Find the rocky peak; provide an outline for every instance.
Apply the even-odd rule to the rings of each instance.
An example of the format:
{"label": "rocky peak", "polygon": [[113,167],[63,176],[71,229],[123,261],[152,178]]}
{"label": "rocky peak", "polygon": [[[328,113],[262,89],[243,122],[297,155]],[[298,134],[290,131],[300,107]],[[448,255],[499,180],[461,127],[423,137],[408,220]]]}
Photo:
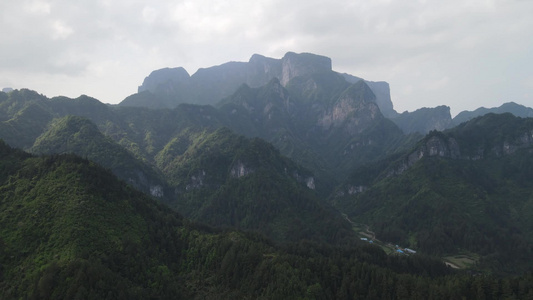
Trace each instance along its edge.
{"label": "rocky peak", "polygon": [[370,81],[365,81],[376,97],[375,101],[379,107],[383,115],[388,118],[392,118],[398,114],[394,109],[390,94],[390,87],[388,83],[383,81],[376,82]]}
{"label": "rocky peak", "polygon": [[323,56],[308,53],[304,53],[298,54],[292,52],[288,52],[281,60],[282,66],[282,71],[280,79],[282,85],[285,86],[292,78],[305,75],[316,73],[320,73],[325,72],[332,71],[332,63],[330,58]]}
{"label": "rocky peak", "polygon": [[[230,62],[217,66],[199,69],[196,73],[190,76],[184,68],[166,68],[154,71],[146,78],[138,89],[138,94],[126,98],[120,105],[129,106],[166,107],[173,108],[181,103],[204,104],[214,104],[231,95],[243,84],[247,84],[250,88],[257,88],[266,85],[273,79],[277,79],[284,88],[293,79],[313,75],[315,82],[310,81],[307,89],[312,94],[318,85],[330,86],[333,76],[321,76],[330,73],[335,73],[337,77],[341,78],[342,84],[354,83],[362,79],[350,75],[337,73],[332,71],[332,62],[330,58],[324,56],[308,53],[300,53],[288,52],[280,59],[276,59],[257,54],[252,55],[248,62]],[[386,112],[395,113],[392,106],[388,84],[384,82],[366,82],[377,97],[375,100],[378,106]],[[316,80],[330,80],[325,82],[316,82]],[[148,91],[152,93],[140,93]],[[333,84],[338,85],[338,81]]]}
{"label": "rocky peak", "polygon": [[176,68],[165,68],[153,71],[149,76],[145,78],[142,85],[138,87],[138,92],[148,91],[155,92],[158,90],[161,85],[174,85],[177,83],[184,82],[188,81],[190,77],[187,71],[181,67]]}
{"label": "rocky peak", "polygon": [[398,114],[394,109],[390,94],[390,87],[388,83],[383,81],[378,81],[376,82],[363,80],[364,79],[349,74],[343,73],[342,75],[346,81],[352,84],[362,80],[370,87],[376,98],[375,101],[378,105],[383,115],[388,118],[395,118]]}
{"label": "rocky peak", "polygon": [[433,108],[428,108],[424,107],[412,112],[404,112],[391,119],[397,126],[401,128],[404,133],[412,133],[417,132],[425,134],[433,130],[443,131],[444,130],[453,127],[453,123],[450,112],[450,107],[444,105]]}
{"label": "rocky peak", "polygon": [[247,65],[246,76],[247,80],[247,84],[252,87],[259,87],[267,83],[273,78],[280,78],[282,67],[281,61],[279,59],[269,58],[258,54],[254,54],[250,59]]}

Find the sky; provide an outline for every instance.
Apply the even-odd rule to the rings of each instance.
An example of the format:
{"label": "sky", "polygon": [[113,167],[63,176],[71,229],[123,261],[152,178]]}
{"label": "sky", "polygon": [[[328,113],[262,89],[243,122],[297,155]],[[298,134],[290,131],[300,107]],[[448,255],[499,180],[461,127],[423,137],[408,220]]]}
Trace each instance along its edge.
{"label": "sky", "polygon": [[217,0],[154,0],[148,1],[124,0],[1,0],[0,5],[0,87],[29,88],[50,97],[62,95],[74,98],[84,93],[106,103],[118,103],[133,93],[151,71],[166,67],[184,67],[191,75],[199,69],[222,64],[229,61],[247,61],[255,53],[279,59],[287,52],[308,52],[331,57],[334,71],[344,72],[372,81],[385,81],[389,83],[394,107],[398,112],[412,111],[422,107],[450,106],[452,114],[481,107],[495,107],[510,101],[533,107],[533,1],[529,0],[303,0]]}

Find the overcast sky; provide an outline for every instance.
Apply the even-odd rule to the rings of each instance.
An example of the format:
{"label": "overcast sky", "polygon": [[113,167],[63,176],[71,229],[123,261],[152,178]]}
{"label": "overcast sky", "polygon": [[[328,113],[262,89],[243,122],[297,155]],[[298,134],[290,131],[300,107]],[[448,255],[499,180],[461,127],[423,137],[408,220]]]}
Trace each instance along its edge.
{"label": "overcast sky", "polygon": [[390,84],[392,100],[397,111],[414,110],[421,107],[450,106],[454,115],[463,110],[472,110],[481,106],[492,107],[511,101],[533,107],[533,1],[529,0],[325,0],[239,0],[233,1],[195,0],[187,1],[154,0],[148,1],[122,0],[0,0],[0,87],[29,88],[51,97],[58,95],[73,97],[85,94],[107,103],[117,103],[135,92],[146,76],[155,69],[183,66],[191,75],[198,69],[233,61],[247,61],[255,53],[280,59],[286,52],[309,52],[331,57],[334,70],[347,73],[373,81],[386,81]]}

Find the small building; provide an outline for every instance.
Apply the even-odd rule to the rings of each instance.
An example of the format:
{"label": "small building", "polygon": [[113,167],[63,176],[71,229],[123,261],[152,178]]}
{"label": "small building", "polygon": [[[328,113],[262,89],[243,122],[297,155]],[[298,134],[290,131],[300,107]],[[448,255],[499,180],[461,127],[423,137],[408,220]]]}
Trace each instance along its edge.
{"label": "small building", "polygon": [[362,241],[368,241],[368,239],[366,238],[361,238]]}
{"label": "small building", "polygon": [[400,249],[396,250],[398,253],[403,254],[405,254],[403,253],[405,252]]}
{"label": "small building", "polygon": [[416,254],[416,251],[409,248],[405,248],[404,250],[411,254]]}

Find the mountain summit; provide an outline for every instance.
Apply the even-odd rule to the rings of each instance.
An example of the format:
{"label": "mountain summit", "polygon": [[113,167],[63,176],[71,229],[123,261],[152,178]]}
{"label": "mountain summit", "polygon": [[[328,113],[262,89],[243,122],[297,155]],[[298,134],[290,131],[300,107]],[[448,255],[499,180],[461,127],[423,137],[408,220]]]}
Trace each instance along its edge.
{"label": "mountain summit", "polygon": [[[248,62],[230,62],[217,66],[200,69],[190,77],[184,68],[166,68],[154,71],[147,77],[138,89],[138,93],[128,97],[119,105],[130,106],[138,106],[156,108],[173,108],[181,103],[204,104],[214,104],[231,95],[244,83],[253,88],[260,87],[267,84],[274,78],[278,79],[282,86],[286,87],[292,79],[309,75],[333,72],[331,59],[325,56],[308,53],[300,53],[288,52],[280,59],[276,59],[257,54],[252,55]],[[391,100],[389,87],[386,82],[372,82],[366,81],[376,96],[376,101],[387,117],[395,114]],[[347,74],[343,74],[344,79],[350,83],[354,83],[363,79]]]}

